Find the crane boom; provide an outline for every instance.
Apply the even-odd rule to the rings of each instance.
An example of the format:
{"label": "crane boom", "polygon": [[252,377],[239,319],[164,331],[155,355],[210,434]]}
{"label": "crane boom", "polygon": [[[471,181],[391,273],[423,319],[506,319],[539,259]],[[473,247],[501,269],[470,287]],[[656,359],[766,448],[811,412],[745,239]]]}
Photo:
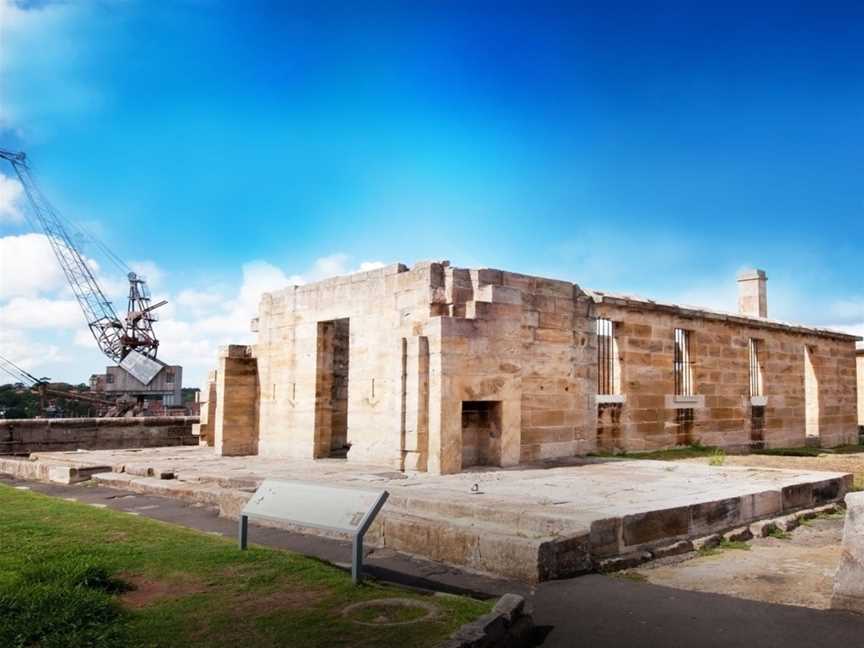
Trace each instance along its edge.
{"label": "crane boom", "polygon": [[131,272],[127,276],[130,283],[129,309],[146,315],[125,323],[118,317],[111,303],[106,297],[89,265],[73,242],[59,214],[45,197],[33,179],[24,152],[16,153],[0,149],[0,157],[10,162],[25,192],[35,219],[34,225],[43,231],[84,314],[88,326],[102,352],[114,361],[119,362],[132,350],[136,350],[150,357],[155,357],[159,343],[151,329],[155,316],[150,315],[149,296],[143,279]]}

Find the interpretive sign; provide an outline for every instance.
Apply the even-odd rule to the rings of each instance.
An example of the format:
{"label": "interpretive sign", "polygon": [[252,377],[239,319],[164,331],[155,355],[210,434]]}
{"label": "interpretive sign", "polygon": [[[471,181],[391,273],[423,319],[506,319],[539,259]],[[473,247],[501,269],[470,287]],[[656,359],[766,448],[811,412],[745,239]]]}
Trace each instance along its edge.
{"label": "interpretive sign", "polygon": [[332,530],[351,534],[353,543],[352,560],[352,579],[356,584],[361,579],[363,537],[388,497],[389,492],[323,485],[315,483],[295,481],[265,480],[245,506],[241,513],[239,535],[240,549],[246,549],[249,517],[293,523],[299,526]]}

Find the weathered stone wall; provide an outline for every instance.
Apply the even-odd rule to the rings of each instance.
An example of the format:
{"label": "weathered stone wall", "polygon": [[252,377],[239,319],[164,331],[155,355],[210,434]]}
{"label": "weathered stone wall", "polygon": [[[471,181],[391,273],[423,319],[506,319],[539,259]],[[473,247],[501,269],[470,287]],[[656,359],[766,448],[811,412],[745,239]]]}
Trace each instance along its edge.
{"label": "weathered stone wall", "polygon": [[864,428],[864,349],[859,349],[857,352],[857,388],[858,396],[857,400],[858,414],[858,426]]}
{"label": "weathered stone wall", "polygon": [[589,405],[595,369],[589,312],[594,305],[574,284],[493,270],[455,269],[444,263],[419,263],[411,269],[399,265],[263,295],[257,324],[259,336],[255,349],[261,386],[258,451],[269,456],[323,457],[333,450],[332,430],[338,430],[340,413],[333,398],[345,381],[341,370],[333,365],[336,323],[347,319],[348,340],[347,433],[348,459],[437,472],[459,472],[463,456],[463,402],[496,401],[501,424],[483,429],[487,437],[478,441],[475,429],[469,430],[470,446],[494,446],[494,451],[484,459],[500,466],[541,458],[567,456],[592,450],[595,422]]}
{"label": "weathered stone wall", "polygon": [[243,455],[252,455],[258,453],[258,423],[259,387],[257,362],[250,347],[239,345],[231,345],[220,349],[219,363],[216,373],[216,398],[215,421],[213,428],[213,445],[224,456]]}
{"label": "weathered stone wall", "polygon": [[[585,454],[595,449],[596,420],[592,405],[596,382],[596,349],[594,343],[593,303],[577,285],[571,283],[496,270],[468,270],[447,267],[445,278],[447,309],[454,316],[441,318],[443,345],[440,371],[445,378],[439,406],[434,397],[431,416],[440,416],[442,436],[461,441],[462,431],[461,404],[466,401],[499,401],[501,413],[500,464],[504,466],[544,459]],[[455,472],[461,469],[454,459],[457,455],[455,449],[442,459],[444,472]]]}
{"label": "weathered stone wall", "polygon": [[[259,333],[255,347],[229,347],[221,355],[217,372],[214,442],[223,454],[257,454],[311,459],[342,456],[347,446],[347,460],[436,473],[455,473],[471,465],[503,466],[590,453],[598,447],[608,450],[648,450],[698,442],[730,448],[791,446],[805,444],[807,403],[805,347],[812,357],[811,427],[823,446],[854,442],[856,397],[854,337],[782,324],[759,318],[719,314],[584,291],[573,283],[489,269],[458,269],[445,262],[422,262],[410,269],[401,264],[265,294],[252,328]],[[598,357],[597,316],[614,320],[615,394],[598,396]],[[676,399],[673,369],[674,329],[690,330],[694,396]],[[764,396],[750,399],[749,338],[759,340]]]}
{"label": "weathered stone wall", "polygon": [[192,425],[198,423],[198,417],[132,417],[128,418],[18,419],[0,419],[0,455],[26,455],[32,452],[64,451],[82,449],[93,450],[188,445],[194,445],[199,442],[192,432]]}
{"label": "weathered stone wall", "polygon": [[[615,322],[615,335],[620,356],[621,392],[626,402],[619,406],[601,406],[597,445],[605,450],[650,450],[697,442],[729,448],[805,446],[807,410],[811,411],[819,444],[825,447],[856,442],[855,418],[854,339],[842,336],[832,337],[750,319],[631,302],[622,304],[604,300],[597,305],[597,314]],[[689,330],[694,397],[676,402],[673,367],[675,327]],[[749,339],[758,339],[764,406],[751,403]],[[806,352],[809,347],[816,386],[809,399],[805,397]],[[687,418],[687,408],[692,411],[692,423]]]}
{"label": "weathered stone wall", "polygon": [[216,416],[217,390],[217,370],[209,371],[207,380],[198,393],[199,415],[199,423],[193,426],[193,433],[198,436],[199,445],[208,446],[212,447],[214,444],[214,431]]}

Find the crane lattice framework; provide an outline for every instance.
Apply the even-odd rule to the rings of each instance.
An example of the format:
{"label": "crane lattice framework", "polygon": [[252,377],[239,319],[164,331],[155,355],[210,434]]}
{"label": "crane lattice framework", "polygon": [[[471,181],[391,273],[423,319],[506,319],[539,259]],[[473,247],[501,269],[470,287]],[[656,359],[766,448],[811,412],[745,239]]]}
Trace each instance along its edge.
{"label": "crane lattice framework", "polygon": [[[73,241],[61,216],[44,196],[33,179],[25,154],[21,152],[16,153],[0,149],[0,157],[11,163],[28,199],[32,213],[31,224],[45,234],[69,284],[84,314],[89,328],[102,352],[112,360],[119,363],[133,350],[151,358],[156,358],[159,342],[154,333],[152,324],[157,319],[152,311],[168,302],[163,301],[152,305],[145,280],[130,270],[127,275],[129,282],[128,308],[125,322],[119,318],[100,286],[89,265]],[[128,270],[128,266],[102,244],[95,241],[112,260]]]}

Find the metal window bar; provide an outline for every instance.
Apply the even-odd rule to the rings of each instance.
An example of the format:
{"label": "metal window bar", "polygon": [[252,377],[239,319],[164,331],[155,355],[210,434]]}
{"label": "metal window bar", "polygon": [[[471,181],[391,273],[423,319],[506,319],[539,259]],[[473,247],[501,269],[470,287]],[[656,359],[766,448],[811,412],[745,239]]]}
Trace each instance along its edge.
{"label": "metal window bar", "polygon": [[690,338],[689,331],[684,329],[676,328],[674,332],[675,339],[674,352],[674,369],[675,391],[676,395],[689,396],[693,395],[691,356],[690,355]]}
{"label": "metal window bar", "polygon": [[749,344],[750,380],[750,396],[762,396],[762,378],[760,369],[759,346],[759,341],[750,337]]}
{"label": "metal window bar", "polygon": [[614,373],[613,322],[607,319],[598,318],[596,322],[598,357],[598,394],[614,394],[615,377]]}

